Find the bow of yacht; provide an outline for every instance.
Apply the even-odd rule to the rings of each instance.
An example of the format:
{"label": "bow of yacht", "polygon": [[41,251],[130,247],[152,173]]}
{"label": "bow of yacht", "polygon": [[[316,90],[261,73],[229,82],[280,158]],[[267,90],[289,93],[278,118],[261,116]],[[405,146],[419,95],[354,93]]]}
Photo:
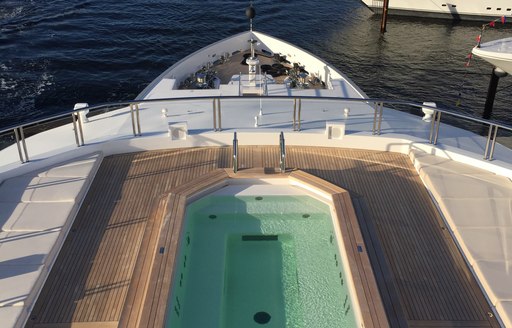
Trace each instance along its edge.
{"label": "bow of yacht", "polygon": [[512,37],[486,42],[481,44],[472,49],[472,53],[483,59],[507,73],[512,75]]}
{"label": "bow of yacht", "polygon": [[[512,325],[512,276],[510,272],[512,224],[512,151],[498,142],[499,132],[512,130],[504,124],[465,116],[427,104],[398,100],[371,99],[345,75],[313,54],[269,35],[251,30],[220,41],[201,49],[173,65],[145,88],[135,100],[96,106],[80,105],[74,110],[32,123],[6,128],[0,132],[12,138],[13,144],[0,151],[0,321],[14,327],[48,324],[45,305],[58,298],[50,296],[52,289],[74,288],[84,282],[78,279],[75,286],[58,286],[55,282],[67,275],[62,267],[54,265],[59,257],[75,256],[66,250],[81,231],[75,218],[99,215],[92,209],[99,204],[85,200],[102,188],[94,187],[123,167],[107,166],[108,159],[123,154],[150,153],[154,155],[139,161],[155,161],[167,151],[214,149],[228,149],[227,161],[214,163],[212,167],[231,169],[232,174],[254,167],[275,168],[274,161],[244,159],[238,146],[249,153],[262,147],[281,147],[275,154],[280,157],[279,168],[285,174],[293,169],[305,169],[335,184],[355,168],[343,166],[352,156],[340,157],[339,150],[369,151],[354,163],[363,169],[356,177],[376,191],[384,187],[378,196],[404,216],[404,221],[378,223],[379,212],[362,210],[356,215],[360,225],[374,217],[375,232],[363,232],[364,239],[353,244],[361,253],[369,253],[372,268],[367,271],[376,276],[378,297],[383,299],[386,319],[378,324],[375,307],[362,314],[361,326],[408,325],[422,321],[485,324],[489,326]],[[399,175],[397,163],[375,161],[375,154],[397,154],[408,159],[413,177],[404,178],[430,195],[428,204],[396,203],[407,190],[386,190]],[[428,248],[430,241],[417,247],[423,261],[408,274],[400,271],[411,262],[396,263],[397,253],[412,253],[393,232],[396,228],[448,245],[446,249]],[[416,231],[418,227],[407,224],[428,206],[441,221],[432,221],[432,231]],[[195,168],[204,164],[200,158],[184,160],[186,153],[174,158],[176,167],[161,170],[194,172]],[[446,123],[445,118],[483,125],[485,137]],[[455,301],[443,301],[447,294],[466,295],[458,289],[468,287],[473,298],[465,309]],[[446,266],[454,276],[446,277],[436,271],[436,259],[449,250]],[[42,124],[68,118],[68,123],[35,132]],[[351,195],[354,200],[382,203],[361,192]],[[305,156],[303,161],[287,157],[287,147]],[[415,301],[407,294],[414,290],[429,296]],[[177,179],[183,183],[201,175],[191,173]],[[124,321],[120,314],[109,321],[114,326]],[[122,203],[128,196],[119,194],[113,204]],[[117,286],[116,274],[109,274],[111,286]],[[104,322],[109,320],[89,317],[81,321]],[[130,281],[138,266],[134,265],[125,281]],[[85,292],[73,301],[77,304],[88,296]],[[378,166],[387,169],[374,176]],[[427,304],[422,308],[412,308],[412,304]],[[449,292],[437,287],[450,285]],[[117,302],[125,303],[126,292]],[[156,245],[149,257],[159,252]],[[138,245],[131,252],[138,256]],[[408,111],[394,110],[395,105]],[[54,324],[64,323],[55,318]]]}

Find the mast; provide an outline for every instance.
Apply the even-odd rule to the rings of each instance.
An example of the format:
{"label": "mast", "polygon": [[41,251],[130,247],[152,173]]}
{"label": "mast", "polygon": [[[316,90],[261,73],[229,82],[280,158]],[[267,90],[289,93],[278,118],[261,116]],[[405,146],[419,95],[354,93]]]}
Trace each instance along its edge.
{"label": "mast", "polygon": [[247,58],[246,62],[248,65],[249,82],[249,86],[256,86],[256,70],[258,64],[259,66],[259,61],[255,55],[254,44],[258,41],[253,38],[252,32],[253,30],[253,25],[252,21],[255,16],[256,12],[252,5],[252,0],[249,7],[246,10],[246,16],[249,18],[250,22],[251,39],[249,40],[251,51],[251,57]]}

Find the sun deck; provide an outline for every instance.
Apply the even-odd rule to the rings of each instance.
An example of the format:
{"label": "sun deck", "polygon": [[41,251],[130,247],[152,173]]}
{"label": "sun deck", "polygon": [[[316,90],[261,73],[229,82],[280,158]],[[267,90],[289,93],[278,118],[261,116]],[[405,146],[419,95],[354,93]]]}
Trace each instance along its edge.
{"label": "sun deck", "polygon": [[[287,147],[287,167],[300,169],[334,184],[348,191],[355,208],[389,322],[392,327],[499,327],[497,320],[488,314],[492,312],[414,167],[406,155],[387,152],[311,147]],[[154,220],[165,193],[209,172],[231,166],[232,150],[227,147],[211,147],[135,153],[105,157],[29,319],[26,327],[64,327],[74,323],[81,327],[117,327],[127,313],[141,311],[132,307],[145,292],[136,285],[142,273],[136,259],[152,259],[151,246],[144,237],[158,232],[159,228]],[[259,167],[273,168],[279,165],[279,148],[271,146],[245,146],[240,148],[240,167],[250,168]],[[149,327],[154,317],[147,322]]]}

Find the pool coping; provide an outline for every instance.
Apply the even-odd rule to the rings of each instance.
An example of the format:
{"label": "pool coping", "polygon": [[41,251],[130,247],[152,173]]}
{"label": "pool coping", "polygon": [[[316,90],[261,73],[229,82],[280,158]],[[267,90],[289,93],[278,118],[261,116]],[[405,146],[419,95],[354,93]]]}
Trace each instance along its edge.
{"label": "pool coping", "polygon": [[217,169],[170,190],[159,197],[155,203],[146,228],[123,310],[119,327],[160,327],[164,326],[168,300],[172,284],[174,265],[180,240],[181,230],[187,204],[203,196],[230,184],[231,179],[259,179],[288,178],[291,185],[298,185],[314,193],[327,195],[331,198],[344,246],[364,327],[390,327],[359,225],[350,194],[344,189],[306,172],[299,170],[292,170],[284,173],[271,169],[256,168],[234,172],[230,169]]}

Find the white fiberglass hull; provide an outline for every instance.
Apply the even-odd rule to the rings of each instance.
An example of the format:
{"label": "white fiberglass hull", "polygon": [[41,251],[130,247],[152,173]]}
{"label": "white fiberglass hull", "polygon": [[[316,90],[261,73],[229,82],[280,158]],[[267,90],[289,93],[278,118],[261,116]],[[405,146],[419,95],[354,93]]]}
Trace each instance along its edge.
{"label": "white fiberglass hull", "polygon": [[[418,0],[389,0],[389,13],[411,16],[433,17],[450,18],[458,20],[482,20],[504,16],[508,16],[512,14],[512,1],[506,0],[453,0],[449,1],[441,0],[432,0],[428,1]],[[383,0],[360,0],[373,11],[378,14],[382,13]]]}
{"label": "white fiberglass hull", "polygon": [[481,47],[475,47],[472,52],[479,57],[487,61],[493,65],[501,69],[509,74],[512,74],[512,38],[505,38],[507,39],[502,39],[484,43],[479,46]]}

